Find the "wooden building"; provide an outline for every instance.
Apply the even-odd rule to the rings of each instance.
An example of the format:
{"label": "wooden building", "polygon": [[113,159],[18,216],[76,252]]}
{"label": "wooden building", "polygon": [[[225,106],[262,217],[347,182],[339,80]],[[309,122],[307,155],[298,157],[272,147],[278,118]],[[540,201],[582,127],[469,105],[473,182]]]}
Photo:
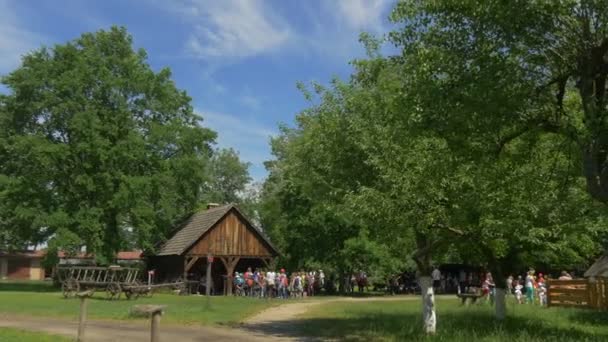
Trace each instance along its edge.
{"label": "wooden building", "polygon": [[45,255],[45,251],[35,250],[27,250],[25,251],[3,252],[0,251],[0,279],[27,280],[43,280],[45,277],[45,271],[42,265],[42,260]]}
{"label": "wooden building", "polygon": [[[235,271],[244,272],[248,267],[255,268],[267,267],[271,260],[277,256],[278,252],[263,232],[253,225],[234,204],[220,206],[210,206],[205,210],[195,213],[184,222],[169,240],[164,243],[157,254],[149,258],[149,268],[155,270],[155,277],[157,281],[170,281],[181,277],[198,280],[206,274],[207,263],[212,262],[212,274],[214,293],[225,291],[229,295],[232,291],[231,280]],[[209,255],[214,259],[208,261]]]}

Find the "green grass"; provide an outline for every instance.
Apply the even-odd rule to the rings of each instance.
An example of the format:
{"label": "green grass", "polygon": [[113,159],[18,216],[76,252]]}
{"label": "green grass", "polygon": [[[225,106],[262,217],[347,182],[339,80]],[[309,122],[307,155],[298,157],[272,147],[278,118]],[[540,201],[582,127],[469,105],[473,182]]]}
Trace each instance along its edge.
{"label": "green grass", "polygon": [[[162,322],[172,324],[206,325],[213,324],[234,324],[255,313],[273,305],[277,305],[278,301],[271,301],[247,298],[225,297],[210,297],[210,306],[207,306],[207,299],[203,296],[180,296],[173,294],[156,294],[151,298],[140,298],[136,300],[129,300],[123,299],[116,301],[105,300],[105,292],[97,292],[94,297],[90,299],[88,310],[88,317],[92,319],[139,320],[144,318],[133,317],[129,314],[130,308],[137,304],[151,304],[168,305]],[[79,311],[79,299],[64,299],[59,292],[37,292],[0,290],[0,313],[6,313],[20,315],[77,319]]]}
{"label": "green grass", "polygon": [[556,308],[546,308],[524,305],[510,305],[507,319],[502,323],[496,322],[493,315],[493,308],[486,304],[467,307],[461,307],[456,300],[442,298],[437,300],[437,334],[432,337],[426,337],[421,330],[421,305],[419,300],[387,302],[340,302],[319,306],[303,315],[296,325],[300,334],[326,339],[338,339],[348,341],[416,341],[420,340],[457,342],[458,341],[575,341],[608,341],[608,314],[587,310]]}
{"label": "green grass", "polygon": [[65,342],[72,341],[71,339],[55,335],[52,335],[41,333],[28,332],[16,329],[8,328],[0,328],[0,341],[5,342]]}
{"label": "green grass", "polygon": [[0,292],[5,291],[11,291],[34,292],[54,292],[58,291],[58,288],[54,286],[52,281],[32,281],[28,280],[20,281],[13,281],[15,280],[8,281],[0,280]]}

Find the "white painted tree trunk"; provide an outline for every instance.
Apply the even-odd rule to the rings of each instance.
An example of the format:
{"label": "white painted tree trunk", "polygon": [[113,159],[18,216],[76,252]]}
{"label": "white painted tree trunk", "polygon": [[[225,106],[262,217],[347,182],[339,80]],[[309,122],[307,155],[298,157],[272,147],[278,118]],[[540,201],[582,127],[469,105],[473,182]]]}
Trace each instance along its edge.
{"label": "white painted tree trunk", "polygon": [[506,295],[505,289],[500,288],[496,288],[495,291],[495,309],[496,319],[500,321],[504,320],[506,315],[506,300],[505,293]]}
{"label": "white painted tree trunk", "polygon": [[436,320],[435,305],[434,294],[431,277],[427,276],[421,276],[419,279],[421,289],[422,303],[423,308],[422,312],[423,320],[423,328],[426,334],[434,334],[436,331]]}

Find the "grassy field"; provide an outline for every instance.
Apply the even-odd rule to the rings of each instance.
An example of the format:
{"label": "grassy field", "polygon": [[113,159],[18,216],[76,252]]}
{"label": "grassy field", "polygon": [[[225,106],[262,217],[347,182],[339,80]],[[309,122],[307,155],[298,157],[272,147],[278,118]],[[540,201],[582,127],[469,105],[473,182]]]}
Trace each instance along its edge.
{"label": "grassy field", "polygon": [[[90,301],[88,312],[91,319],[114,319],[118,320],[141,319],[129,316],[130,307],[137,304],[154,304],[167,305],[166,313],[163,317],[163,322],[181,324],[203,325],[214,324],[229,324],[236,323],[248,316],[273,305],[277,305],[278,301],[270,301],[246,298],[224,297],[210,297],[210,306],[207,306],[207,299],[202,296],[180,296],[173,294],[156,294],[151,298],[140,298],[136,300],[129,300],[109,301],[105,299],[105,293],[99,291]],[[29,282],[27,283],[0,283],[0,315],[5,314],[28,315],[77,319],[79,311],[79,299],[64,299],[58,291],[47,284]]]}
{"label": "grassy field", "polygon": [[335,303],[318,307],[302,316],[302,320],[297,324],[300,334],[324,338],[335,338],[348,341],[415,341],[419,340],[456,342],[461,341],[586,341],[608,341],[608,314],[584,310],[552,308],[545,308],[523,305],[509,305],[509,317],[501,325],[494,320],[492,308],[488,305],[478,305],[462,308],[456,300],[448,299],[439,299],[437,303],[437,335],[430,338],[425,337],[421,330],[420,301],[394,302]]}
{"label": "grassy field", "polygon": [[0,328],[0,341],[5,342],[65,342],[72,341],[71,339],[59,336],[40,333],[27,332],[15,329],[7,328]]}

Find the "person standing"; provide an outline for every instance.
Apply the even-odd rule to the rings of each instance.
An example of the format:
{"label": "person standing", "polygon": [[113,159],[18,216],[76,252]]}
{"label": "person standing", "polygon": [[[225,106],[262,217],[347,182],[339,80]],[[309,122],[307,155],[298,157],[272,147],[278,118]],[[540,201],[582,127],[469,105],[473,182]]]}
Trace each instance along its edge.
{"label": "person standing", "polygon": [[535,295],[534,286],[535,282],[534,277],[534,271],[530,269],[527,274],[525,279],[526,301],[528,303],[534,304],[534,293]]}
{"label": "person standing", "polygon": [[458,278],[459,286],[458,293],[465,293],[466,291],[465,286],[466,288],[466,282],[467,276],[466,278],[466,273],[462,268],[459,272]]}
{"label": "person standing", "polygon": [[289,282],[284,268],[280,270],[279,281],[279,294],[280,298],[285,299],[287,299],[288,294],[287,289],[289,285]]}
{"label": "person standing", "polygon": [[506,281],[507,292],[506,295],[508,296],[513,294],[513,279],[514,281],[513,275],[509,275]]}
{"label": "person standing", "polygon": [[438,292],[441,286],[441,274],[440,270],[436,267],[435,267],[431,274],[431,275],[433,282],[433,289],[435,293],[439,293]]}
{"label": "person standing", "polygon": [[319,288],[321,292],[325,287],[325,275],[323,271],[324,270],[319,270]]}
{"label": "person standing", "polygon": [[275,281],[276,273],[271,270],[266,273],[266,295],[269,299],[275,296],[275,289],[276,289],[275,285]]}

